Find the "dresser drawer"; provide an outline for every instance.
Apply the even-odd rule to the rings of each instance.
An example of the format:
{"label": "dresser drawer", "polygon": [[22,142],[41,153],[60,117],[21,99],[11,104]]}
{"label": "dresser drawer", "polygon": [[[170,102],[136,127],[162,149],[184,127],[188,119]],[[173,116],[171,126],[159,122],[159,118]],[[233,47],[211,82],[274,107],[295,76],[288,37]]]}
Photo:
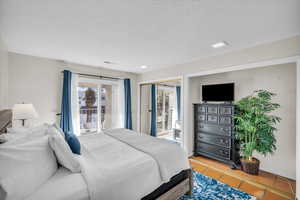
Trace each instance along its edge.
{"label": "dresser drawer", "polygon": [[218,114],[218,106],[208,105],[207,108],[207,113],[210,114]]}
{"label": "dresser drawer", "polygon": [[217,146],[204,143],[203,144],[202,142],[197,144],[197,150],[196,148],[197,153],[201,153],[202,152],[209,154],[213,156],[216,156],[225,159],[230,160],[230,149],[224,148]]}
{"label": "dresser drawer", "polygon": [[218,116],[216,115],[209,115],[208,113],[207,118],[207,122],[214,123],[216,123],[217,125],[218,121]]}
{"label": "dresser drawer", "polygon": [[231,116],[219,116],[219,123],[225,125],[229,125],[233,124],[233,120]]}
{"label": "dresser drawer", "polygon": [[198,112],[201,113],[205,113],[206,111],[206,106],[202,105],[199,105],[198,108]]}
{"label": "dresser drawer", "polygon": [[200,132],[216,134],[221,135],[227,136],[231,136],[232,134],[232,127],[230,126],[224,126],[214,125],[210,124],[198,123],[197,131]]}
{"label": "dresser drawer", "polygon": [[198,114],[200,115],[196,116],[197,117],[196,120],[201,121],[201,122],[206,121],[206,115],[204,114]]}
{"label": "dresser drawer", "polygon": [[219,114],[222,115],[230,115],[234,114],[233,111],[233,107],[229,106],[221,106],[223,107],[219,107]]}
{"label": "dresser drawer", "polygon": [[198,137],[197,138],[199,141],[217,145],[228,148],[232,147],[231,146],[231,138],[227,137],[218,136],[206,134],[200,133],[198,133]]}

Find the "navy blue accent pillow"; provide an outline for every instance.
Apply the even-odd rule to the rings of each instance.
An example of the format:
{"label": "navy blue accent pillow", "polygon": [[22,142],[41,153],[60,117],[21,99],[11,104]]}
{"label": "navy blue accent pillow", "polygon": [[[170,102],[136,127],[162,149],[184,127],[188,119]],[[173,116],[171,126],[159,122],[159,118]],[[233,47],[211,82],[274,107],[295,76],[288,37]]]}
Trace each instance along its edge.
{"label": "navy blue accent pillow", "polygon": [[68,144],[70,147],[71,151],[75,154],[76,154],[80,155],[81,153],[81,146],[79,141],[77,137],[77,136],[72,133],[68,132],[70,133],[65,134],[65,139]]}

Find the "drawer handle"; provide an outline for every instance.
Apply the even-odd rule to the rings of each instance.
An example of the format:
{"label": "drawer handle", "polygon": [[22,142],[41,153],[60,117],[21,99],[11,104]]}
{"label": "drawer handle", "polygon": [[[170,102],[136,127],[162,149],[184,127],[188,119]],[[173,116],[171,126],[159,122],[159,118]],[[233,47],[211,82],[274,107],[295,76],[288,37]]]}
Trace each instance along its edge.
{"label": "drawer handle", "polygon": [[202,125],[198,126],[201,128],[204,128],[204,126]]}
{"label": "drawer handle", "polygon": [[227,155],[227,151],[223,150],[219,150],[218,149],[219,153]]}
{"label": "drawer handle", "polygon": [[224,144],[228,144],[228,140],[220,139],[220,143]]}
{"label": "drawer handle", "polygon": [[223,131],[230,131],[226,128],[221,127],[220,130]]}

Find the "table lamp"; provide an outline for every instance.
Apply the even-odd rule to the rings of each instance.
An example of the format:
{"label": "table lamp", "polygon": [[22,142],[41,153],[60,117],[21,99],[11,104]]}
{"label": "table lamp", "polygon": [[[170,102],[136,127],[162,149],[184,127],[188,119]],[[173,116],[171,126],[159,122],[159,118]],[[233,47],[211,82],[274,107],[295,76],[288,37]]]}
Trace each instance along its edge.
{"label": "table lamp", "polygon": [[39,116],[38,115],[33,105],[31,104],[26,104],[22,103],[24,104],[15,104],[13,108],[13,120],[20,120],[22,121],[22,125],[24,128],[25,124],[25,120],[34,119],[35,119]]}

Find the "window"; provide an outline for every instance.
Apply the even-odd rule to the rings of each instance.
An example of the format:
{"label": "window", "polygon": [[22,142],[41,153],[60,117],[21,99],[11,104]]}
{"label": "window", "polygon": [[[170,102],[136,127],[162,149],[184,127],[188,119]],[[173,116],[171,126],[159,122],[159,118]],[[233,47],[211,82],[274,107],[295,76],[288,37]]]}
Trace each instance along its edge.
{"label": "window", "polygon": [[78,88],[79,103],[80,121],[80,132],[94,132],[98,130],[99,129],[98,118],[99,116],[98,111],[99,113],[98,104],[98,88],[95,86],[89,86],[80,84]]}
{"label": "window", "polygon": [[119,119],[115,119],[121,114],[120,105],[117,103],[112,103],[120,97],[119,92],[120,87],[115,83],[111,83],[107,81],[91,80],[80,80],[78,86],[78,91],[79,111],[80,129],[80,133],[83,134],[91,132],[96,132],[102,129],[112,128],[118,126],[113,118],[119,122]]}
{"label": "window", "polygon": [[164,87],[159,86],[157,90],[157,135],[159,136],[167,134],[171,131],[173,127],[173,123],[175,119],[174,115],[176,110],[175,105],[175,92],[174,88]]}

